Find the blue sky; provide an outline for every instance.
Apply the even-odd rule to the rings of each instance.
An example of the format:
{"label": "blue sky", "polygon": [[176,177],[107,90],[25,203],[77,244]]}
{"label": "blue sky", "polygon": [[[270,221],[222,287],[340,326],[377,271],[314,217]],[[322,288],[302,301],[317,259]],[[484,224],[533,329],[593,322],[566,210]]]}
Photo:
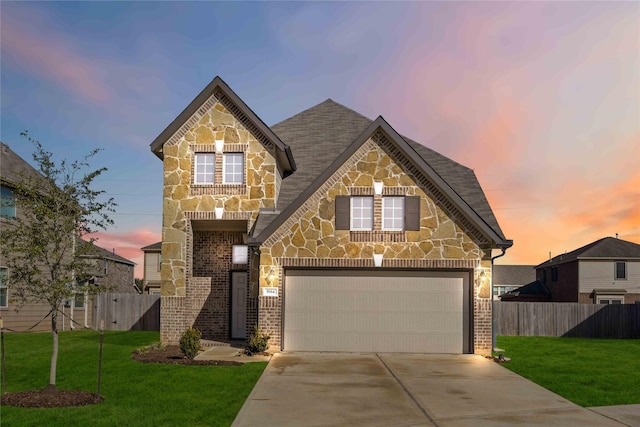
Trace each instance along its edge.
{"label": "blue sky", "polygon": [[161,239],[162,163],[149,151],[149,144],[217,74],[268,124],[274,124],[329,97],[371,118],[381,115],[398,131],[475,170],[507,237],[516,242],[501,263],[542,263],[547,257],[613,234],[640,243],[640,3],[634,2],[394,2],[325,3],[279,2],[4,2],[0,3],[0,70],[1,100],[0,138],[27,161],[32,149],[18,134],[25,129],[59,158],[75,159],[95,147],[105,148],[93,165],[110,168],[99,185],[119,203],[114,226],[100,237],[99,244],[141,264],[141,247]]}

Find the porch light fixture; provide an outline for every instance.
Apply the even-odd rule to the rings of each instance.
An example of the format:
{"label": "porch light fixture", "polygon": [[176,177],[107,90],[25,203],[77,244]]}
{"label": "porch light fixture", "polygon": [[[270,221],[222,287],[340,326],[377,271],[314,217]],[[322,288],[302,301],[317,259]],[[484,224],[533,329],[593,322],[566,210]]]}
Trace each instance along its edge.
{"label": "porch light fixture", "polygon": [[381,195],[383,190],[383,182],[375,182],[373,183],[374,191],[375,195]]}
{"label": "porch light fixture", "polygon": [[270,285],[272,285],[275,279],[275,272],[273,267],[272,267],[269,272],[266,279],[267,279],[267,283]]}
{"label": "porch light fixture", "polygon": [[383,258],[383,254],[373,254],[374,266],[377,267],[381,267],[382,265]]}
{"label": "porch light fixture", "polygon": [[215,139],[215,151],[219,153],[223,151],[224,143],[224,139]]}
{"label": "porch light fixture", "polygon": [[224,207],[217,207],[214,209],[215,219],[222,219],[223,217],[224,211]]}

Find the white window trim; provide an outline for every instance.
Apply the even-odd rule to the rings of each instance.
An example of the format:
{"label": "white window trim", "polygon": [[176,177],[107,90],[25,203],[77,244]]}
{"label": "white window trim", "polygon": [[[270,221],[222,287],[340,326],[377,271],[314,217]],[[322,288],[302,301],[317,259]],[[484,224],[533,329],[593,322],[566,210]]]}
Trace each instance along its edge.
{"label": "white window trim", "polygon": [[[211,153],[196,153],[194,157],[194,171],[193,169],[194,177],[194,184],[210,185],[215,183],[215,154]],[[200,180],[198,177],[198,167],[201,163],[198,162],[199,157],[200,158],[204,159],[204,156],[212,156],[213,158],[212,163],[204,162],[203,165],[213,165],[213,171],[210,173],[204,173],[205,180]],[[212,180],[208,181],[207,182],[206,177],[210,175]]]}
{"label": "white window trim", "polygon": [[620,301],[620,304],[624,304],[624,297],[618,295],[612,296],[614,295],[608,295],[604,294],[606,295],[601,295],[597,296],[596,301],[597,304],[604,304],[604,303],[600,301],[605,300],[609,301],[609,302],[605,304],[612,304],[612,301]]}
{"label": "white window trim", "polygon": [[[627,280],[628,273],[627,268],[627,262],[625,261],[615,261],[614,264],[614,280]],[[624,264],[625,268],[624,267],[625,276],[623,277],[618,277],[618,263],[620,263]]]}
{"label": "white window trim", "polygon": [[[373,197],[367,196],[351,196],[350,199],[350,229],[354,231],[369,231],[373,230],[374,224],[374,208]],[[370,214],[369,218],[371,223],[371,227],[357,227],[353,224],[357,217],[354,214],[354,201],[368,199],[371,201]],[[367,218],[363,216],[357,218],[359,221]],[[361,207],[357,207],[357,209],[365,209]]]}
{"label": "white window trim", "polygon": [[[73,308],[76,309],[84,309],[87,302],[87,296],[85,292],[76,292],[74,295]],[[80,306],[77,305],[77,301],[78,295],[81,295],[82,297],[82,305]]]}
{"label": "white window trim", "polygon": [[[231,152],[223,154],[223,184],[232,185],[239,185],[243,184],[245,172],[244,171],[244,157],[245,157],[243,152]],[[237,156],[241,156],[241,174],[240,181],[228,181],[227,176],[227,159],[231,156]],[[238,174],[233,174],[234,176]]]}
{"label": "white window trim", "polygon": [[[382,230],[387,231],[403,231],[405,224],[404,225],[405,217],[405,205],[404,200],[406,199],[402,196],[396,196],[392,197],[382,197]],[[402,206],[401,213],[401,217],[397,218],[393,217],[392,220],[400,219],[402,223],[400,227],[385,227],[386,211],[387,206],[387,202],[393,200],[401,200]],[[394,208],[393,211],[397,211],[401,209]]]}

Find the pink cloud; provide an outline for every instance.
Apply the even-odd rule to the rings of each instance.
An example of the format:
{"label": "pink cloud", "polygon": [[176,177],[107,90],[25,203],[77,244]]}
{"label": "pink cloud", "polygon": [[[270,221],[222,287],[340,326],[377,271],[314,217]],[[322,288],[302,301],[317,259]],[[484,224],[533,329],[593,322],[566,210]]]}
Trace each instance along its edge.
{"label": "pink cloud", "polygon": [[23,10],[20,16],[28,16],[32,19],[21,19],[14,17],[4,16],[2,22],[2,47],[4,58],[11,57],[11,61],[4,60],[5,66],[16,63],[23,71],[54,82],[75,94],[96,103],[106,103],[111,97],[105,84],[100,79],[100,69],[98,65],[85,57],[84,53],[74,49],[72,41],[65,38],[64,34],[52,25],[33,8],[29,8],[27,12]]}

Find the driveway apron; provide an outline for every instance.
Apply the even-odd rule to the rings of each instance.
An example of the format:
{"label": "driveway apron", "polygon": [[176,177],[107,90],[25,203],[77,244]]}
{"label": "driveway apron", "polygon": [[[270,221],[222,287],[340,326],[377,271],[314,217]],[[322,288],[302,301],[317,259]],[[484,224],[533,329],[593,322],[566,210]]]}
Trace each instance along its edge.
{"label": "driveway apron", "polygon": [[515,374],[487,359],[474,355],[385,354],[359,353],[279,353],[273,357],[234,421],[234,426],[511,426],[557,426],[578,425],[582,427],[619,426],[623,424],[579,406]]}

